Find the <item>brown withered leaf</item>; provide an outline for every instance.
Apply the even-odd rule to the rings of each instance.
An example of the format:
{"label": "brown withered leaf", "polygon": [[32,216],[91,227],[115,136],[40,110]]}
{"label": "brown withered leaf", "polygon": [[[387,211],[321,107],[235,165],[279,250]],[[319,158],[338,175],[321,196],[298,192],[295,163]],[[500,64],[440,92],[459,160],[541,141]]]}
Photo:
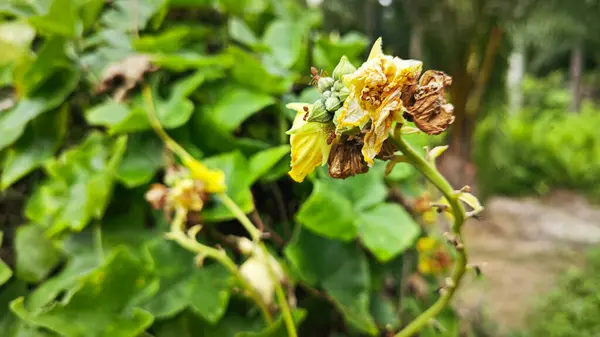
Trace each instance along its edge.
{"label": "brown withered leaf", "polygon": [[368,172],[369,168],[363,157],[361,150],[363,143],[359,138],[354,137],[342,136],[340,140],[333,145],[328,159],[329,173],[330,176],[337,179],[344,179],[354,175]]}
{"label": "brown withered leaf", "polygon": [[409,114],[412,115],[415,125],[424,132],[430,135],[436,135],[446,130],[450,124],[454,121],[453,106],[446,102],[444,95],[445,87],[452,83],[452,78],[441,71],[429,70],[422,75],[419,81],[419,85],[414,96],[414,102],[408,109]]}
{"label": "brown withered leaf", "polygon": [[131,55],[117,63],[112,64],[105,69],[100,82],[96,89],[96,93],[103,93],[111,91],[113,92],[113,99],[118,102],[121,102],[136,85],[143,80],[145,74],[156,70],[157,68],[152,64],[149,56],[145,55]]}

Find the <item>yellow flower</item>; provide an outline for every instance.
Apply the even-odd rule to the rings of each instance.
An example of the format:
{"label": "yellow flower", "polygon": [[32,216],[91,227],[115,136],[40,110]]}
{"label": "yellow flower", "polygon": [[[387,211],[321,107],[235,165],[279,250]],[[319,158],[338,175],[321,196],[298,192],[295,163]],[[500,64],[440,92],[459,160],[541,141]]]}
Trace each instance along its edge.
{"label": "yellow flower", "polygon": [[379,38],[373,46],[368,59],[362,66],[353,73],[343,76],[344,85],[350,89],[350,93],[335,121],[337,127],[336,132],[340,133],[352,127],[363,127],[370,119],[371,125],[365,136],[362,151],[365,160],[369,165],[373,165],[373,160],[381,150],[383,143],[388,137],[394,122],[402,119],[402,114],[405,110],[402,100],[402,94],[410,88],[416,85],[422,69],[422,62],[414,60],[403,60],[399,58],[383,54],[381,47],[381,38]]}
{"label": "yellow flower", "polygon": [[206,192],[211,193],[220,193],[225,191],[226,189],[224,172],[220,170],[214,170],[210,169],[200,162],[189,155],[184,155],[186,156],[182,156],[182,163],[189,169],[192,178],[196,179],[204,183],[204,188]]}
{"label": "yellow flower", "polygon": [[[333,132],[333,124],[329,123],[309,122],[305,121],[304,117],[312,108],[312,104],[296,103],[290,103],[285,106],[297,112],[292,128],[286,133],[290,135],[291,153],[291,169],[289,172],[290,177],[298,182],[302,182],[306,176],[310,173],[318,166],[323,165],[327,162],[332,145],[329,139]],[[304,111],[305,107],[309,110]]]}
{"label": "yellow flower", "polygon": [[421,274],[438,274],[447,269],[452,263],[444,245],[436,239],[431,237],[423,237],[418,240],[416,247],[419,254],[418,263],[418,269]]}

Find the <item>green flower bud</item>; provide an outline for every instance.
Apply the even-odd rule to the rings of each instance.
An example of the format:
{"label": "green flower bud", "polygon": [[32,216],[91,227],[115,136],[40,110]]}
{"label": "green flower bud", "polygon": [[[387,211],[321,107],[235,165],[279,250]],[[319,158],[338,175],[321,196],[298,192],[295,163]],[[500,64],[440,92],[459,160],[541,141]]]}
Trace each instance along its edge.
{"label": "green flower bud", "polygon": [[332,96],[332,97],[326,99],[325,104],[325,106],[326,110],[331,111],[335,111],[341,107],[342,106],[342,102],[337,98]]}
{"label": "green flower bud", "polygon": [[343,89],[344,87],[344,86],[341,80],[336,80],[333,86],[333,91],[336,92],[337,92]]}
{"label": "green flower bud", "polygon": [[329,77],[322,77],[318,80],[317,85],[317,87],[319,91],[324,92],[330,89],[334,83],[335,82],[333,78]]}
{"label": "green flower bud", "polygon": [[331,97],[332,93],[331,91],[327,90],[328,91],[324,91],[322,94],[322,97],[326,99]]}
{"label": "green flower bud", "polygon": [[348,88],[344,87],[338,92],[338,96],[341,101],[343,101],[349,96],[350,92],[350,90]]}
{"label": "green flower bud", "polygon": [[307,120],[309,122],[314,122],[325,123],[330,122],[332,118],[331,114],[326,111],[324,100],[320,99],[313,104],[312,108],[309,112],[309,114]]}
{"label": "green flower bud", "polygon": [[356,67],[353,66],[350,62],[346,56],[342,56],[338,64],[335,68],[332,75],[335,80],[340,80],[342,76],[352,73],[356,71]]}

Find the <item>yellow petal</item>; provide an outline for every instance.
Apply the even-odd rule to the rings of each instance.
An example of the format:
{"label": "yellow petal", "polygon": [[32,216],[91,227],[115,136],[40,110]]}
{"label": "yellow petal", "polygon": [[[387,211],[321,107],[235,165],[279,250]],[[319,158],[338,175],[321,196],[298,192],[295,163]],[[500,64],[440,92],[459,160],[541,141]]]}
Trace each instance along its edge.
{"label": "yellow petal", "polygon": [[296,110],[297,114],[292,127],[286,134],[290,134],[291,154],[291,169],[289,172],[290,177],[298,182],[302,182],[308,174],[312,172],[317,166],[324,165],[327,161],[332,144],[327,144],[328,136],[333,132],[331,124],[312,122],[306,122],[303,118],[305,113],[303,109],[307,104],[291,103],[285,106]]}
{"label": "yellow petal", "polygon": [[368,59],[369,60],[373,59],[382,55],[383,55],[382,46],[382,39],[380,36],[375,42],[370,52]]}
{"label": "yellow petal", "polygon": [[372,122],[371,128],[365,135],[362,152],[365,160],[369,165],[373,165],[374,159],[381,150],[384,141],[388,138],[394,122],[399,117],[398,114],[402,109],[403,107],[400,100],[400,90],[398,89],[387,98],[378,110],[368,112]]}
{"label": "yellow petal", "polygon": [[418,269],[421,274],[432,274],[432,267],[430,262],[429,260],[420,258],[418,262]]}
{"label": "yellow petal", "polygon": [[430,252],[437,246],[437,241],[434,239],[430,237],[421,237],[417,242],[416,248],[419,253]]}
{"label": "yellow petal", "polygon": [[226,191],[225,176],[223,172],[219,170],[212,170],[207,167],[194,158],[188,157],[187,156],[182,158],[183,164],[190,170],[191,176],[195,179],[202,181],[205,185],[206,192],[211,193],[218,193]]}
{"label": "yellow petal", "polygon": [[356,98],[354,93],[351,93],[345,101],[341,113],[337,116],[336,123],[336,133],[340,133],[345,130],[350,129],[354,127],[359,127],[361,128],[368,122],[369,118],[367,111],[363,110],[359,104]]}

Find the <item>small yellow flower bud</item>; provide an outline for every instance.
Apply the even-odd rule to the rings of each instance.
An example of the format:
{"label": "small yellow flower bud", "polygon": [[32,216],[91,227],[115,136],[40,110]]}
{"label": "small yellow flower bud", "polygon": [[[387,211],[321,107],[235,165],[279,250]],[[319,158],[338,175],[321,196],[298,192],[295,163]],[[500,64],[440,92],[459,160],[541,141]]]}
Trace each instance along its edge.
{"label": "small yellow flower bud", "polygon": [[335,68],[332,75],[334,79],[339,80],[343,76],[347,74],[353,73],[357,69],[350,62],[346,56],[342,56],[338,64]]}

